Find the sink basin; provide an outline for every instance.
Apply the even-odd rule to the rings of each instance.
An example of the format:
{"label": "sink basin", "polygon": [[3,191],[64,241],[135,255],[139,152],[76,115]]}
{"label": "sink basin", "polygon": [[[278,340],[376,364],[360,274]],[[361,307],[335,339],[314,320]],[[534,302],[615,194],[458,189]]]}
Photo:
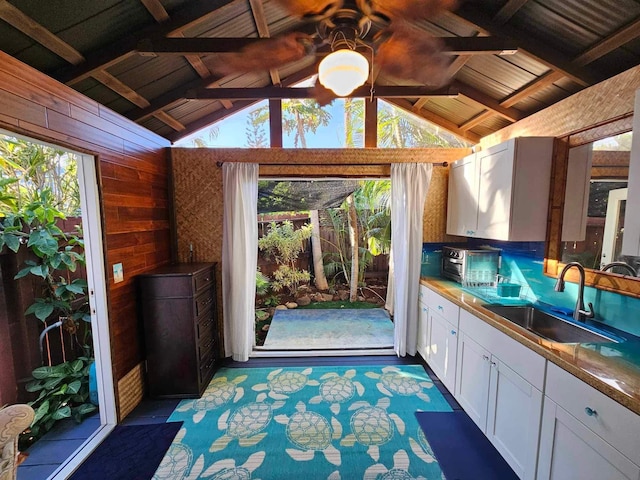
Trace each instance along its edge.
{"label": "sink basin", "polygon": [[549,314],[532,306],[512,306],[484,305],[485,308],[530,331],[535,334],[548,340],[561,343],[589,343],[618,342],[615,339],[569,322]]}

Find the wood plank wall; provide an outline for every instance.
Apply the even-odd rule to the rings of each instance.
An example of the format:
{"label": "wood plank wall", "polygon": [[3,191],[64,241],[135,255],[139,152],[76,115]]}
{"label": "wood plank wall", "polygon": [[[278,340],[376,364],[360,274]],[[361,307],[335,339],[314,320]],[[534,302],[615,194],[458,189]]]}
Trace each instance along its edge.
{"label": "wood plank wall", "polygon": [[[0,51],[0,128],[95,156],[98,160],[105,253],[105,266],[108,276],[108,305],[114,378],[115,384],[144,359],[141,330],[136,314],[134,276],[171,261],[170,222],[171,203],[168,182],[167,148],[170,142],[44,75]],[[112,264],[123,262],[125,282],[113,284]]]}

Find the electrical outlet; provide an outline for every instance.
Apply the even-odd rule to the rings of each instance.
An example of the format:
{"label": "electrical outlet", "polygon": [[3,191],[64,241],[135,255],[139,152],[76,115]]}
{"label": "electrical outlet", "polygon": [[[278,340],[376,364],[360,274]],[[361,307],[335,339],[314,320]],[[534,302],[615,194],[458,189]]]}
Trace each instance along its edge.
{"label": "electrical outlet", "polygon": [[124,280],[123,267],[122,263],[113,264],[113,266],[114,283],[119,283],[123,281]]}

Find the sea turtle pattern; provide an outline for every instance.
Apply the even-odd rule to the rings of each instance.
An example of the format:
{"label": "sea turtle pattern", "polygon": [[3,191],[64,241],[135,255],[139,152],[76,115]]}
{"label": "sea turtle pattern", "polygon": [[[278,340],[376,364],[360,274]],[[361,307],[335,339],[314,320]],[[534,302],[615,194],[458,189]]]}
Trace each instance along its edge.
{"label": "sea turtle pattern", "polygon": [[179,412],[185,412],[194,409],[193,422],[197,424],[205,417],[207,411],[219,409],[225,406],[232,401],[236,404],[244,395],[244,389],[238,385],[247,379],[247,375],[241,375],[229,381],[226,376],[214,377],[203,393],[200,398],[185,402],[175,409]]}
{"label": "sea turtle pattern", "polygon": [[273,418],[273,410],[280,408],[286,403],[282,400],[273,402],[271,405],[263,401],[268,397],[265,393],[260,393],[256,398],[256,402],[252,402],[244,405],[238,408],[234,411],[228,410],[221,415],[218,420],[218,429],[226,432],[213,442],[209,450],[211,452],[216,452],[224,449],[232,440],[237,439],[241,447],[250,447],[259,443],[268,434],[264,431]]}
{"label": "sea turtle pattern", "polygon": [[283,369],[278,369],[271,372],[267,375],[267,383],[256,384],[251,388],[255,391],[262,391],[269,390],[269,397],[278,400],[284,400],[288,399],[290,394],[300,391],[307,385],[314,386],[320,385],[317,380],[309,380],[308,377],[312,372],[312,368],[308,368],[300,372],[294,371],[283,371]]}
{"label": "sea turtle pattern", "polygon": [[213,480],[251,480],[253,472],[262,465],[266,455],[265,451],[259,451],[249,456],[247,460],[242,465],[236,465],[235,459],[230,458],[217,461],[210,466],[206,471],[201,474],[203,478],[210,478]]}
{"label": "sea turtle pattern", "polygon": [[204,464],[204,456],[200,455],[193,466],[193,452],[189,446],[181,443],[186,433],[186,429],[182,427],[162,459],[152,479],[153,480],[194,480],[200,477]]}
{"label": "sea turtle pattern", "polygon": [[404,373],[396,367],[392,366],[387,366],[382,369],[382,374],[375,372],[368,372],[364,374],[371,379],[378,379],[377,387],[380,392],[387,396],[391,397],[395,395],[406,396],[416,396],[426,402],[430,402],[430,396],[424,392],[424,389],[429,389],[433,387],[433,383],[429,381],[418,381],[411,376]]}
{"label": "sea turtle pattern", "polygon": [[378,400],[377,404],[373,406],[364,401],[356,401],[349,406],[349,411],[355,411],[351,417],[350,424],[352,433],[344,437],[341,441],[341,446],[353,446],[356,442],[369,447],[367,451],[371,458],[378,462],[380,454],[379,446],[388,442],[393,438],[394,432],[394,425],[400,435],[404,435],[405,427],[404,421],[396,414],[390,414],[386,411],[390,404],[390,400],[387,396]]}
{"label": "sea turtle pattern", "polygon": [[342,427],[338,420],[332,417],[331,423],[324,417],[318,413],[306,410],[306,405],[299,401],[296,405],[296,412],[290,416],[284,415],[279,415],[275,417],[276,422],[286,425],[286,435],[288,439],[296,448],[289,448],[285,451],[296,461],[305,461],[312,460],[315,456],[315,452],[321,452],[327,461],[336,466],[341,465],[341,455],[339,450],[333,446],[332,441],[342,438]]}
{"label": "sea turtle pattern", "polygon": [[380,463],[377,463],[366,469],[364,476],[364,480],[428,480],[422,476],[414,477],[408,472],[410,463],[409,457],[406,451],[401,449],[396,452],[393,456],[393,465],[390,469],[386,466]]}
{"label": "sea turtle pattern", "polygon": [[320,378],[322,382],[319,387],[319,395],[312,397],[309,401],[310,404],[318,404],[322,402],[326,402],[330,404],[330,410],[334,415],[338,415],[341,409],[340,404],[345,403],[352,399],[357,391],[360,398],[364,393],[364,387],[360,382],[351,380],[356,376],[356,369],[349,369],[342,377],[334,372],[330,372],[324,375]]}

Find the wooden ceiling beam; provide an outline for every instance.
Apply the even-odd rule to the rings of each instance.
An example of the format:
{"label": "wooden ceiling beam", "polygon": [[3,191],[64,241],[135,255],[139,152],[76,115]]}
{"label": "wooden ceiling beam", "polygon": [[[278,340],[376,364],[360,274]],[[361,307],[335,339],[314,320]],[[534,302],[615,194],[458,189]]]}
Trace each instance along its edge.
{"label": "wooden ceiling beam", "polygon": [[486,110],[473,117],[459,126],[459,129],[463,131],[467,131],[471,129],[480,124],[489,118],[493,117],[495,114],[495,112],[488,110]]}
{"label": "wooden ceiling beam", "polygon": [[162,23],[170,19],[170,17],[162,4],[159,0],[140,0],[145,7],[148,11],[158,23]]}
{"label": "wooden ceiling beam", "polygon": [[5,0],[0,0],[0,18],[10,25],[23,33],[44,47],[73,65],[80,64],[86,60],[83,55],[70,45],[65,42],[11,4]]}
{"label": "wooden ceiling beam", "polygon": [[141,40],[145,38],[164,37],[202,21],[209,16],[215,14],[217,10],[233,2],[235,0],[191,0],[178,10],[168,21],[141,29],[122,39],[92,53],[85,62],[73,68],[66,68],[50,75],[62,83],[73,84],[90,76],[93,71],[104,69],[122,60],[135,53],[136,47]]}
{"label": "wooden ceiling beam", "polygon": [[[267,23],[262,0],[249,0],[252,15],[260,38],[269,38],[270,36],[269,27]],[[277,69],[273,68],[269,71],[273,85],[279,85],[281,82],[280,76]]]}
{"label": "wooden ceiling beam", "polygon": [[[228,53],[236,52],[249,45],[256,45],[262,43],[269,44],[266,37],[258,38],[241,37],[237,38],[219,37],[199,37],[195,38],[144,38],[139,41],[136,50],[139,54],[150,56],[164,54],[182,55],[193,54]],[[496,37],[439,37],[444,43],[444,51],[449,54],[456,55],[487,54],[514,54],[518,48],[515,42]],[[298,31],[310,33],[314,30],[307,29]],[[326,48],[324,53],[328,54],[331,50]]]}
{"label": "wooden ceiling beam", "polygon": [[[151,104],[146,108],[128,112],[125,116],[131,120],[138,123],[151,116],[158,111],[164,110],[174,104],[185,99],[188,92],[209,87],[212,91],[224,79],[215,79],[210,78],[192,81],[186,84],[181,87],[168,92],[152,100]],[[286,86],[292,85],[308,78],[317,72],[317,63],[299,71],[284,80]],[[226,110],[226,114],[231,114],[237,111],[235,104],[231,104],[234,105]],[[224,99],[219,99],[222,102],[228,101]]]}
{"label": "wooden ceiling beam", "polygon": [[506,3],[498,12],[494,17],[493,20],[496,24],[501,25],[507,23],[526,3],[530,0],[508,0]]}
{"label": "wooden ceiling beam", "polygon": [[452,82],[451,86],[459,91],[461,95],[463,95],[487,109],[492,111],[513,123],[525,117],[524,114],[518,110],[513,108],[508,108],[501,105],[499,101],[480,91],[468,85],[456,80]]}
{"label": "wooden ceiling beam", "polygon": [[[186,98],[196,100],[208,100],[231,99],[237,100],[252,99],[300,99],[315,98],[314,88],[261,87],[263,88],[219,88],[194,90],[186,93]],[[436,90],[428,87],[404,86],[378,86],[374,88],[373,97],[398,98],[406,98],[443,96],[452,97],[457,96],[457,90],[448,87]],[[365,85],[356,89],[347,97],[352,98],[371,98],[371,88]]]}
{"label": "wooden ceiling beam", "polygon": [[94,72],[92,76],[98,81],[135,105],[140,108],[145,108],[150,105],[149,101],[143,97],[112,75],[106,71],[102,70]]}
{"label": "wooden ceiling beam", "polygon": [[[462,139],[470,141],[474,143],[479,143],[481,137],[470,132],[463,131],[459,129],[458,125],[431,112],[426,110],[423,110],[416,115],[434,124],[443,128]],[[397,98],[387,99],[384,100],[408,112],[415,114],[412,110],[413,105],[408,100]]]}
{"label": "wooden ceiling beam", "polygon": [[508,25],[498,25],[490,18],[484,14],[480,10],[469,3],[465,3],[452,14],[470,23],[494,36],[509,39],[517,45],[521,51],[552,69],[560,72],[582,86],[588,86],[599,82],[603,78],[588,70],[573,65],[570,60],[560,53],[549,48],[531,38],[526,36],[519,30]]}
{"label": "wooden ceiling beam", "polygon": [[156,112],[153,116],[170,127],[177,131],[183,131],[186,127],[182,123],[178,121],[173,117],[165,112],[161,111],[160,112]]}
{"label": "wooden ceiling beam", "polygon": [[576,65],[583,66],[588,64],[633,40],[640,37],[640,18],[638,18],[596,44],[574,59],[572,63]]}

